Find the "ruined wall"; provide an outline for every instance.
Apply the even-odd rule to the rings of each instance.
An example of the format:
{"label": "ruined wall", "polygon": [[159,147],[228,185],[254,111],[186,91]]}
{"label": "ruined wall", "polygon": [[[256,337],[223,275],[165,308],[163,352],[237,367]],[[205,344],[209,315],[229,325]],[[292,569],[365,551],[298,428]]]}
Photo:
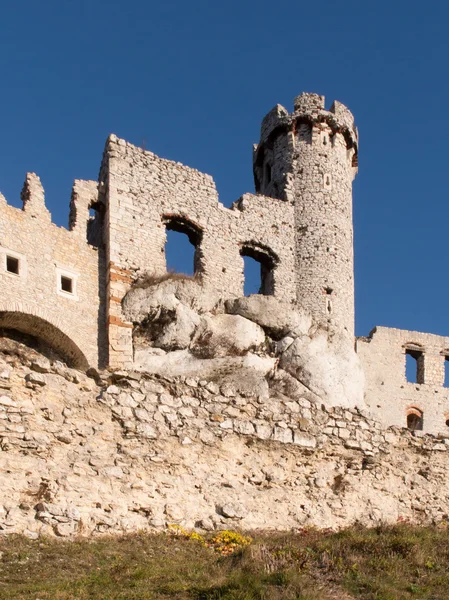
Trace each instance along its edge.
{"label": "ruined wall", "polygon": [[246,194],[229,209],[219,203],[215,185],[211,177],[179,163],[162,159],[111,135],[106,146],[102,170],[100,177],[106,191],[109,262],[111,272],[109,294],[109,310],[110,362],[111,366],[130,365],[132,361],[131,330],[122,315],[120,303],[129,286],[133,274],[139,271],[148,271],[161,274],[166,271],[165,251],[166,227],[174,223],[185,228],[197,245],[197,271],[205,288],[212,289],[221,299],[243,295],[243,251],[259,253],[274,261],[272,290],[275,296],[288,301],[295,300],[294,226],[292,206],[279,200]]}
{"label": "ruined wall", "polygon": [[[80,368],[98,365],[99,349],[98,333],[99,323],[99,250],[86,242],[90,203],[97,199],[96,182],[75,182],[71,226],[71,231],[56,226],[51,221],[51,215],[45,206],[43,189],[38,176],[28,173],[22,194],[23,210],[9,206],[0,194],[0,281],[1,289],[0,312],[0,327],[17,329],[37,336],[47,341]],[[64,285],[62,277],[67,278]]]}
{"label": "ruined wall", "polygon": [[[330,111],[324,111],[324,98],[315,94],[304,94],[295,99],[295,110],[291,115],[279,105],[263,120],[260,145],[254,150],[256,195],[245,194],[229,209],[220,204],[212,178],[184,165],[160,158],[111,135],[106,144],[98,183],[77,181],[72,196],[69,232],[55,227],[45,206],[42,186],[36,175],[30,175],[24,190],[24,211],[18,211],[2,203],[1,230],[4,256],[15,253],[22,266],[20,275],[4,268],[4,310],[15,315],[29,313],[35,317],[37,335],[46,337],[73,357],[78,352],[78,365],[108,365],[112,368],[129,367],[133,364],[132,325],[122,313],[122,300],[137,276],[144,272],[159,274],[166,272],[165,245],[167,228],[185,232],[195,246],[195,272],[204,290],[209,291],[221,302],[244,295],[243,256],[251,256],[261,263],[263,293],[292,304],[296,303],[316,319],[349,334],[351,347],[354,315],[353,287],[351,182],[356,170],[355,165],[357,135],[349,109],[335,102]],[[19,319],[9,313],[7,325],[13,327]],[[63,289],[62,281],[69,281],[70,290]],[[95,217],[89,217],[89,209],[95,209]],[[41,321],[50,323],[53,327],[44,327]],[[27,317],[27,331],[32,320]]]}
{"label": "ruined wall", "polygon": [[[423,431],[436,434],[449,432],[447,422],[449,418],[449,388],[444,387],[446,356],[449,356],[449,338],[435,335],[383,327],[377,327],[368,338],[358,338],[357,343],[357,353],[363,365],[366,380],[365,401],[370,410],[385,426],[394,425],[401,427],[406,426],[408,414],[416,410],[423,415]],[[406,380],[406,351],[411,351],[417,358],[416,366],[417,383],[411,383]]]}
{"label": "ruined wall", "polygon": [[211,382],[193,378],[169,380],[135,373],[116,373],[113,380],[94,381],[15,342],[2,339],[0,365],[0,471],[6,474],[0,492],[0,530],[4,533],[22,532],[31,537],[47,534],[63,535],[134,531],[179,523],[186,527],[204,529],[241,528],[288,529],[312,525],[336,528],[358,522],[369,525],[406,519],[418,522],[446,519],[449,496],[447,440],[430,436],[416,437],[407,431],[391,428],[387,431],[360,411],[335,408],[324,410],[304,394],[293,398],[279,393],[268,398],[238,395]]}

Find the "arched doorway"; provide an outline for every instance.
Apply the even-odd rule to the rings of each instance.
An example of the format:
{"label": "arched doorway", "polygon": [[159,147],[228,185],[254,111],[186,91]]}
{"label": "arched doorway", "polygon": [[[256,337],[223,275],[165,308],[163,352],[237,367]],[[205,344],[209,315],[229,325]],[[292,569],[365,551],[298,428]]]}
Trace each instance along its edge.
{"label": "arched doorway", "polygon": [[84,354],[73,340],[57,326],[48,320],[34,314],[10,310],[0,311],[0,329],[17,331],[22,333],[27,334],[44,341],[47,345],[54,349],[65,361],[70,366],[82,370],[86,370],[89,366],[88,360]]}

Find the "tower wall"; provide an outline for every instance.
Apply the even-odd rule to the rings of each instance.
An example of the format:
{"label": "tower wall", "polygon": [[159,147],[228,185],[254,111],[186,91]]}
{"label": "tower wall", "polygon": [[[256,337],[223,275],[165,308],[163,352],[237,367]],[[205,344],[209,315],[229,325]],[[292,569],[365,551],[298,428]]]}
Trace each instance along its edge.
{"label": "tower wall", "polygon": [[256,189],[264,195],[282,199],[294,205],[295,225],[296,288],[297,302],[319,322],[331,323],[350,336],[354,335],[353,230],[352,215],[352,182],[357,171],[357,132],[354,127],[352,113],[343,105],[336,101],[328,112],[324,108],[324,97],[313,94],[303,94],[295,99],[294,113],[290,114],[278,104],[265,118],[262,123],[260,142],[254,153],[254,172]]}

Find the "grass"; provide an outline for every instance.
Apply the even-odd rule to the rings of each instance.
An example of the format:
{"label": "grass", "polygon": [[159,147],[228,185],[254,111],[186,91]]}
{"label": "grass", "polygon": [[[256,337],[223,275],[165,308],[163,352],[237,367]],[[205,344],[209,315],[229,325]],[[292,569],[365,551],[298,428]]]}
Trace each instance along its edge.
{"label": "grass", "polygon": [[449,531],[444,527],[416,527],[404,524],[398,526],[367,529],[356,527],[337,532],[308,530],[295,534],[259,534],[250,543],[234,544],[232,553],[226,551],[226,544],[205,542],[184,534],[141,534],[100,538],[89,540],[62,541],[48,538],[34,541],[18,536],[0,539],[0,599],[65,600],[143,600],[147,599],[248,600],[410,600],[445,600],[449,598]]}
{"label": "grass", "polygon": [[151,272],[146,272],[139,277],[132,285],[132,289],[138,289],[140,288],[145,289],[167,281],[199,281],[199,275],[189,275],[169,270],[171,271],[157,275]]}

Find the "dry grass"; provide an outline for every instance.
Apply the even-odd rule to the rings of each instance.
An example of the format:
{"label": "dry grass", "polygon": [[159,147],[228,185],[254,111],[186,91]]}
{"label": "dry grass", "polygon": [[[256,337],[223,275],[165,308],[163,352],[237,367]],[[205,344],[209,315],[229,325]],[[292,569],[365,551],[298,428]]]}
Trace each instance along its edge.
{"label": "dry grass", "polygon": [[449,535],[444,527],[416,527],[401,525],[374,529],[352,528],[337,533],[308,530],[297,534],[268,534],[257,536],[250,545],[224,557],[197,539],[181,536],[144,534],[67,542],[52,540],[31,541],[17,536],[0,540],[0,599],[60,600],[177,599],[217,600],[347,600],[352,599],[375,600],[447,600],[449,596]]}
{"label": "dry grass", "polygon": [[191,276],[186,274],[172,271],[168,271],[160,275],[157,275],[151,272],[147,272],[140,276],[132,285],[132,289],[140,289],[138,288],[146,289],[148,288],[166,281],[199,281],[199,275],[195,275]]}

